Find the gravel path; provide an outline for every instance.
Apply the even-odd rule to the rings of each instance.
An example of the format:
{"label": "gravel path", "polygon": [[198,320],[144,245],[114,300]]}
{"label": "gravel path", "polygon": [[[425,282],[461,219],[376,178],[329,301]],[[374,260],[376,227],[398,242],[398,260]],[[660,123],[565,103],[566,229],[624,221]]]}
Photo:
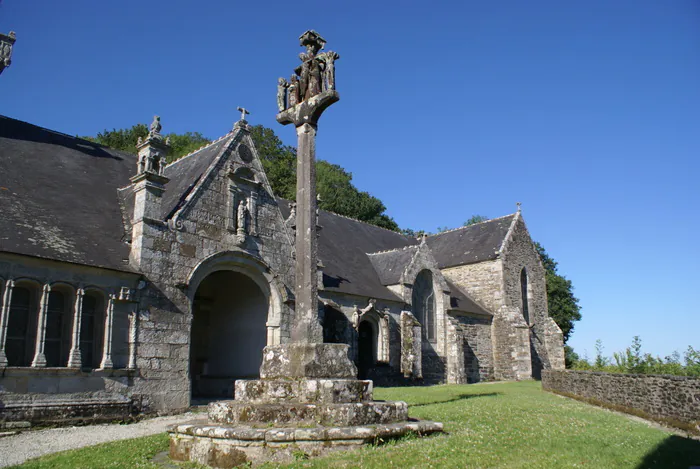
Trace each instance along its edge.
{"label": "gravel path", "polygon": [[158,417],[127,425],[113,424],[94,425],[77,427],[56,428],[36,431],[27,431],[17,434],[0,438],[0,468],[23,463],[29,459],[57,452],[84,447],[106,442],[141,437],[164,432],[169,425],[187,420],[191,420],[202,414],[189,413],[172,416]]}

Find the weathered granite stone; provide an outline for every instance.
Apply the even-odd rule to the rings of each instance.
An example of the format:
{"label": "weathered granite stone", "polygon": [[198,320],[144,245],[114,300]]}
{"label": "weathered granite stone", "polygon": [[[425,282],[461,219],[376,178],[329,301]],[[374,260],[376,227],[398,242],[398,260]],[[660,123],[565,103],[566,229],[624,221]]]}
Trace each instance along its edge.
{"label": "weathered granite stone", "polygon": [[324,378],[351,379],[357,377],[357,367],[348,359],[348,346],[344,344],[329,344],[317,343],[309,344],[292,343],[265,347],[263,354],[263,361],[260,371],[260,376],[265,379]]}
{"label": "weathered granite stone", "polygon": [[700,378],[679,376],[623,374],[566,370],[545,370],[542,375],[542,385],[544,390],[589,400],[593,403],[614,406],[619,410],[634,412],[639,410],[653,418],[674,420],[697,426],[700,432]]}
{"label": "weathered granite stone", "polygon": [[343,403],[253,403],[233,401],[218,401],[208,405],[209,422],[231,424],[246,424],[255,425],[259,424],[286,425],[338,425],[345,426],[400,422],[408,419],[408,408],[405,402],[398,401],[394,402],[390,401]]}
{"label": "weathered granite stone", "polygon": [[235,385],[235,392],[234,397],[236,401],[253,403],[268,402],[301,402],[336,403],[363,402],[372,400],[373,388],[372,381],[366,380],[344,379],[296,379],[276,380],[267,379],[263,380],[236,380]]}
{"label": "weathered granite stone", "polygon": [[[366,425],[350,427],[331,427],[258,429],[254,432],[241,431],[240,427],[224,425],[218,426],[197,422],[172,426],[169,430],[170,438],[170,457],[177,461],[191,461],[219,468],[231,468],[238,464],[266,462],[291,462],[300,451],[310,456],[320,456],[333,451],[348,449],[376,441],[397,438],[410,433],[422,436],[444,431],[441,423],[417,421],[388,424]],[[222,459],[221,454],[234,456]]]}

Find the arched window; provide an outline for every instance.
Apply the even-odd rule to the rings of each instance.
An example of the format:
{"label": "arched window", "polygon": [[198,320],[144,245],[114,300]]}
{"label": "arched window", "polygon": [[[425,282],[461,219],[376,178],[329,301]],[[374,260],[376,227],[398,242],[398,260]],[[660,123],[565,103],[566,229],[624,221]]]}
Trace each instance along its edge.
{"label": "arched window", "polygon": [[414,315],[422,325],[423,335],[428,341],[436,341],[436,313],[432,274],[429,270],[423,270],[417,276],[413,287],[412,300]]}
{"label": "arched window", "polygon": [[83,368],[99,368],[101,359],[103,319],[99,309],[103,302],[95,294],[87,293],[82,297],[82,306],[80,336],[80,342],[81,360]]}
{"label": "arched window", "polygon": [[521,290],[522,310],[525,321],[529,324],[530,323],[529,314],[529,309],[528,286],[528,277],[527,272],[525,267],[521,271],[520,280],[521,286]]}
{"label": "arched window", "polygon": [[32,294],[28,288],[20,287],[13,287],[9,313],[6,340],[6,354],[9,366],[29,366],[31,358],[31,350],[27,350],[33,344],[28,344],[28,339],[30,335],[30,307]]}

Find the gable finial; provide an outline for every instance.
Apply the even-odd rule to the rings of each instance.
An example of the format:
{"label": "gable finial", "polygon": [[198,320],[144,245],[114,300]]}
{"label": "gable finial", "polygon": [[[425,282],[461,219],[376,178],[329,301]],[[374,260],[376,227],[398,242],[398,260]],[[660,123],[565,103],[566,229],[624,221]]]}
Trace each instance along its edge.
{"label": "gable finial", "polygon": [[522,206],[521,202],[516,202],[517,208],[517,212],[520,213],[521,211],[521,204]]}
{"label": "gable finial", "polygon": [[246,108],[238,106],[237,109],[240,113],[241,111],[241,117],[240,121],[244,122],[248,122],[246,120],[246,115],[251,113]]}

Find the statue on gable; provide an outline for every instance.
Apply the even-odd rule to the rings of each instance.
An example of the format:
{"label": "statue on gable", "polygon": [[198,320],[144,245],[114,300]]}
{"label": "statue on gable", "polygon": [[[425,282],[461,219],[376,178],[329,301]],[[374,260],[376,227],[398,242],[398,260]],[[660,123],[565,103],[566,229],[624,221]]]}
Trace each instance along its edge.
{"label": "statue on gable", "polygon": [[150,129],[149,136],[154,137],[152,136],[160,135],[160,132],[162,128],[162,126],[160,122],[160,116],[155,115],[153,120],[151,124],[150,125]]}

